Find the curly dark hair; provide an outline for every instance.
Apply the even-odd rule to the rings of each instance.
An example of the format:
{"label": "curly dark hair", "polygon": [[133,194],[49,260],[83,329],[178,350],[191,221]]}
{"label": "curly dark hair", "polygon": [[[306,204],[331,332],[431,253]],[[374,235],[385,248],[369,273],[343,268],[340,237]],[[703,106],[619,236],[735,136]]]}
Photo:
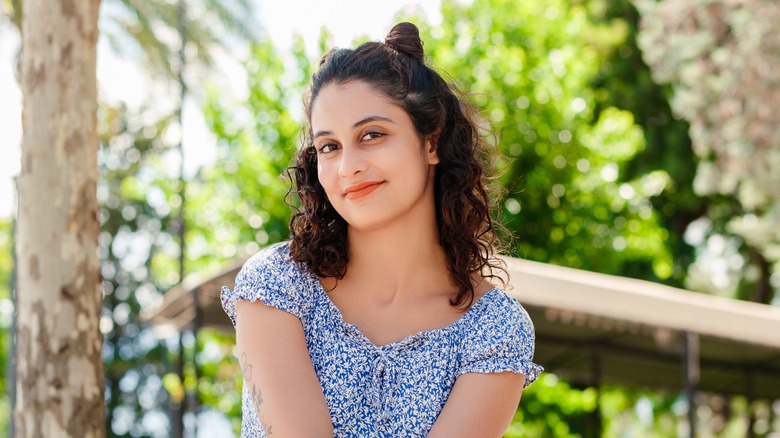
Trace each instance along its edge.
{"label": "curly dark hair", "polygon": [[348,263],[347,244],[347,223],[332,207],[318,179],[316,150],[314,146],[310,122],[312,106],[323,87],[331,83],[342,84],[352,81],[364,81],[388,97],[408,114],[420,138],[431,139],[440,160],[435,169],[434,193],[440,243],[447,257],[451,281],[458,290],[457,296],[449,301],[453,305],[470,307],[474,299],[474,278],[496,278],[496,270],[506,273],[502,261],[495,257],[496,236],[486,184],[487,178],[484,169],[489,167],[491,136],[484,136],[485,127],[474,108],[462,97],[459,91],[425,63],[425,56],[417,27],[410,23],[399,23],[393,27],[384,42],[366,42],[354,49],[333,49],[322,58],[318,72],[313,74],[310,87],[303,98],[307,125],[303,130],[303,144],[296,154],[293,172],[295,190],[289,190],[299,196],[301,204],[290,220],[290,251],[292,259],[304,263],[318,276],[342,279],[346,273]]}

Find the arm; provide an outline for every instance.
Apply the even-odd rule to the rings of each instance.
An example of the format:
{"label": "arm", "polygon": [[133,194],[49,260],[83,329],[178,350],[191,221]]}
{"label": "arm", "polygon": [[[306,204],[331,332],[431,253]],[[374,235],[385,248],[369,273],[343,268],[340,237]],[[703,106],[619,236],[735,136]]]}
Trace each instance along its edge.
{"label": "arm", "polygon": [[501,437],[506,431],[517,409],[525,380],[525,375],[511,372],[485,374],[481,373],[465,373],[457,378],[449,397],[443,409],[429,433],[428,438],[489,437]]}
{"label": "arm", "polygon": [[268,436],[274,435],[284,437],[333,437],[333,430],[328,407],[309,355],[301,322],[294,315],[264,304],[259,300],[255,302],[239,301],[236,305],[236,339],[239,362],[247,388],[260,420]]}

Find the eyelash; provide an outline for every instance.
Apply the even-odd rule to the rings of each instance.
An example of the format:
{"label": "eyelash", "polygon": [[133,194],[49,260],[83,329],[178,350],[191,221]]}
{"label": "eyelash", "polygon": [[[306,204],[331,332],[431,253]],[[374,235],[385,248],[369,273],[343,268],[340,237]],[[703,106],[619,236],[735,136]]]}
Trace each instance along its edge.
{"label": "eyelash", "polygon": [[371,136],[372,137],[368,139],[370,140],[374,140],[373,139],[379,138],[385,135],[386,134],[376,131],[369,131],[365,133],[364,133],[362,137],[360,138],[363,138],[367,136]]}
{"label": "eyelash", "polygon": [[332,152],[332,150],[325,150],[330,146],[334,146],[334,147],[338,146],[334,143],[327,143],[322,145],[317,148],[318,153],[322,154],[326,154]]}
{"label": "eyelash", "polygon": [[[367,141],[368,141],[383,137],[386,134],[376,131],[368,131],[361,136],[361,140],[367,136],[371,136]],[[325,150],[331,146],[336,147],[338,146],[334,143],[326,143],[316,148],[320,154],[326,154],[331,152],[334,150]]]}

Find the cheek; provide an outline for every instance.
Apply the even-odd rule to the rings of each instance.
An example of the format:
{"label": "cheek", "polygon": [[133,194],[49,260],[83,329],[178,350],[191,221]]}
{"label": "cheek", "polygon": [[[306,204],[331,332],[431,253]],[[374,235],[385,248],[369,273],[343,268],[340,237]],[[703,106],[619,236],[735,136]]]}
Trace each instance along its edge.
{"label": "cheek", "polygon": [[330,193],[332,186],[332,181],[333,179],[331,173],[330,166],[324,165],[322,163],[318,163],[317,168],[317,177],[320,184],[323,188],[328,196],[330,197]]}
{"label": "cheek", "polygon": [[326,180],[327,180],[328,172],[328,166],[323,164],[322,160],[318,160],[317,165],[317,176],[321,184]]}

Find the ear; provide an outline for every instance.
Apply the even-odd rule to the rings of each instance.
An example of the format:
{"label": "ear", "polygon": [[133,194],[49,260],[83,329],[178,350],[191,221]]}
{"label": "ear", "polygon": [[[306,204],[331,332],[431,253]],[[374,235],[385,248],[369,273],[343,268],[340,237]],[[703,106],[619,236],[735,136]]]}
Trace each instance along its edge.
{"label": "ear", "polygon": [[424,144],[427,163],[430,165],[435,165],[440,163],[436,146],[436,140],[434,137],[430,137],[426,139]]}

